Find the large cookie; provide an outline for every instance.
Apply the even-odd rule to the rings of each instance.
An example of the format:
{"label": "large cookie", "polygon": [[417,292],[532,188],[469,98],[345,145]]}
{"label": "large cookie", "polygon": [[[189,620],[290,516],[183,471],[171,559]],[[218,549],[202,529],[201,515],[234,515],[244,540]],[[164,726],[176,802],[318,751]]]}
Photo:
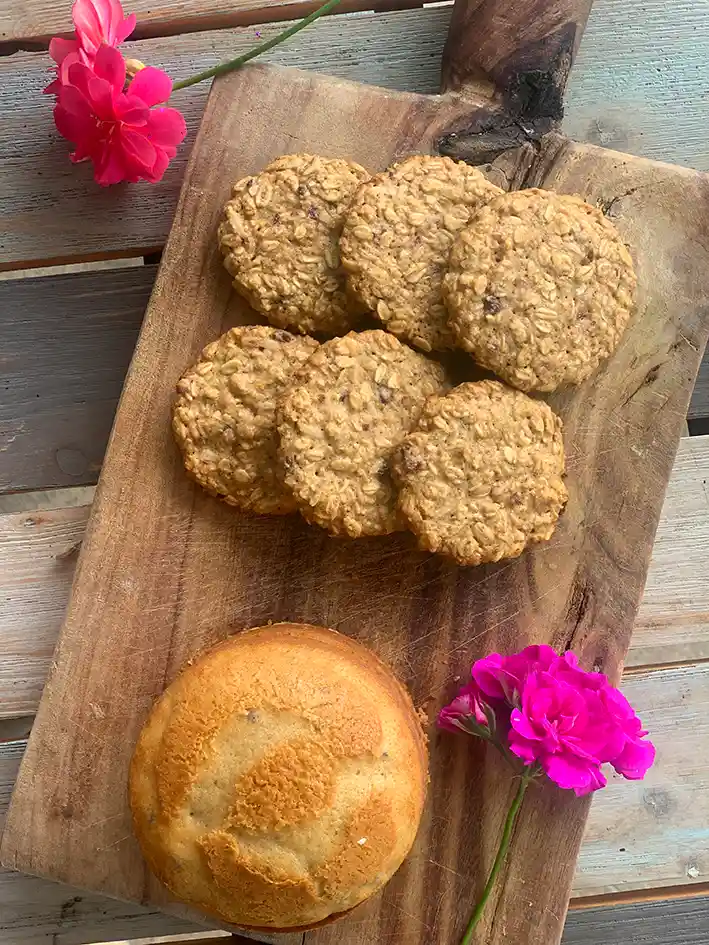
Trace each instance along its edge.
{"label": "large cookie", "polygon": [[565,465],[561,421],[546,404],[494,381],[461,384],[446,395],[428,400],[414,432],[408,435],[395,455],[392,469],[400,487],[399,506],[423,549],[451,556],[461,565],[473,565],[518,556],[529,543],[550,539],[568,494],[562,479]]}
{"label": "large cookie", "polygon": [[454,237],[484,203],[502,192],[473,167],[447,158],[418,155],[409,158],[377,175],[359,188],[346,215],[340,245],[343,264],[348,273],[348,286],[353,295],[378,316],[390,332],[426,351],[452,348],[453,338],[442,296],[442,281]]}
{"label": "large cookie", "polygon": [[349,334],[322,344],[282,400],[278,412],[278,428],[281,443],[279,455],[284,469],[284,478],[304,516],[335,534],[353,536],[386,534],[406,527],[396,507],[396,490],[390,476],[389,463],[392,453],[415,424],[426,398],[447,389],[443,367],[404,345],[392,335],[380,330]]}
{"label": "large cookie", "polygon": [[502,195],[483,208],[456,240],[450,256],[450,269],[444,280],[444,294],[458,345],[471,353],[478,362],[521,390],[551,391],[563,385],[581,383],[615,350],[634,308],[636,281],[631,256],[612,223],[598,210],[577,197],[536,190],[528,190]]}
{"label": "large cookie", "polygon": [[282,330],[266,326],[250,326],[232,329],[204,349],[200,361],[183,375],[177,386],[177,396],[173,410],[173,430],[189,474],[210,493],[239,508],[262,514],[285,514],[295,510],[294,501],[278,475],[275,412],[277,401],[296,370],[304,364],[319,344],[312,338],[296,336]]}
{"label": "large cookie", "polygon": [[363,313],[346,296],[344,273],[340,264],[338,242],[344,213],[356,189],[370,175],[361,167],[351,161],[300,154],[278,158],[257,175],[245,178],[234,185],[232,198],[226,206],[218,235],[225,266],[233,278],[235,288],[275,326],[306,332],[338,334],[348,331]]}

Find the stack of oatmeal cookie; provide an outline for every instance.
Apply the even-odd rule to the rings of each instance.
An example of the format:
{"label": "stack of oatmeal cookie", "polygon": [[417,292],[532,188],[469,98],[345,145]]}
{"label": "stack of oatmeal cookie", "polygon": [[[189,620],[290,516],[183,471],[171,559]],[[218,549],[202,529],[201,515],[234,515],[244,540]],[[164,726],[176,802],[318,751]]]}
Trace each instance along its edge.
{"label": "stack of oatmeal cookie", "polygon": [[[373,536],[410,528],[424,549],[441,552],[466,566],[516,556],[530,543],[550,538],[567,498],[561,421],[546,403],[523,392],[548,391],[585,380],[616,347],[633,309],[636,283],[631,256],[610,221],[580,198],[533,190],[504,194],[473,167],[441,157],[413,156],[372,177],[354,162],[309,155],[280,157],[259,174],[236,183],[217,236],[235,287],[271,325],[234,328],[208,347],[178,383],[172,425],[188,471],[207,491],[242,509],[262,514],[284,514],[296,510],[334,535]],[[457,347],[503,379],[451,385],[434,353]],[[355,330],[370,312],[386,329]]]}

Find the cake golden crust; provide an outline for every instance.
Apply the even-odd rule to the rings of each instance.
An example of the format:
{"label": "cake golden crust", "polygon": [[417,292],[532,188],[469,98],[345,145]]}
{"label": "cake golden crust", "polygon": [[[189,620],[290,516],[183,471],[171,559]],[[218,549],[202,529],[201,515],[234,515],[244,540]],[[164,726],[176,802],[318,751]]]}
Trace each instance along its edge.
{"label": "cake golden crust", "polygon": [[425,738],[407,691],[369,649],[329,629],[295,624],[280,624],[247,631],[226,640],[186,669],[158,700],[140,735],[130,770],[130,798],[136,835],[150,868],[179,899],[232,925],[258,929],[285,930],[315,926],[353,908],[383,886],[400,865],[413,843],[425,798],[427,773]]}

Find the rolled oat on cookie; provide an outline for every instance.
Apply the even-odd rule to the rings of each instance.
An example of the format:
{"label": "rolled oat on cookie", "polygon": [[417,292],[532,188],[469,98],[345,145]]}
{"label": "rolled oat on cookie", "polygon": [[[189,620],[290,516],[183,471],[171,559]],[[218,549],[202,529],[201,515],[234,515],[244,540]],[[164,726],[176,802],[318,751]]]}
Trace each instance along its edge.
{"label": "rolled oat on cookie", "polygon": [[601,212],[578,197],[532,189],[501,195],[482,208],[454,243],[443,288],[457,345],[470,353],[476,361],[522,391],[552,391],[561,386],[582,383],[616,349],[635,306],[636,278],[630,253],[613,225]]}

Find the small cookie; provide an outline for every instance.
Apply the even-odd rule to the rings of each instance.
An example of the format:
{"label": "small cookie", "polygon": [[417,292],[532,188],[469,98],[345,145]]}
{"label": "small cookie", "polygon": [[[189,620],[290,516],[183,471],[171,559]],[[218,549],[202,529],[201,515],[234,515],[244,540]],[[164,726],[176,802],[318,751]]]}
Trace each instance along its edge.
{"label": "small cookie", "polygon": [[234,185],[232,198],[226,206],[218,234],[225,267],[233,277],[235,289],[274,325],[299,331],[337,334],[347,332],[363,313],[354,307],[345,292],[345,277],[340,262],[338,243],[344,213],[356,189],[369,175],[365,169],[347,160],[300,154],[278,158],[257,175],[245,178]]}
{"label": "small cookie", "polygon": [[518,556],[529,543],[549,540],[568,495],[562,479],[565,464],[561,421],[546,404],[493,380],[461,384],[445,396],[433,397],[426,403],[415,431],[407,436],[395,454],[391,469],[400,487],[399,506],[423,549],[446,554],[462,565],[474,565]]}
{"label": "small cookie", "polygon": [[551,391],[563,385],[581,383],[615,350],[634,308],[636,281],[631,256],[612,223],[580,198],[535,189],[505,194],[484,207],[458,237],[451,252],[449,270],[444,280],[444,294],[458,345],[472,354],[475,360],[521,390]]}
{"label": "small cookie", "polygon": [[262,514],[286,514],[295,510],[295,503],[278,476],[277,437],[274,420],[277,400],[297,369],[303,365],[319,345],[313,338],[295,336],[283,330],[265,326],[249,326],[232,329],[204,349],[200,361],[183,375],[177,386],[177,397],[173,410],[173,430],[188,472],[208,492],[239,508]]}
{"label": "small cookie", "polygon": [[348,274],[348,287],[354,296],[378,316],[388,330],[425,351],[452,348],[454,341],[442,297],[441,286],[454,236],[480,207],[502,191],[491,183],[475,168],[448,158],[418,155],[409,158],[374,177],[359,188],[346,215],[340,245],[343,264]]}
{"label": "small cookie", "polygon": [[369,330],[324,342],[310,359],[306,368],[281,400],[277,420],[281,443],[279,455],[284,468],[284,478],[305,518],[335,533],[353,537],[386,534],[405,527],[396,507],[396,491],[388,470],[391,454],[415,424],[426,397],[446,390],[444,368],[402,344],[392,335],[380,330]]}

